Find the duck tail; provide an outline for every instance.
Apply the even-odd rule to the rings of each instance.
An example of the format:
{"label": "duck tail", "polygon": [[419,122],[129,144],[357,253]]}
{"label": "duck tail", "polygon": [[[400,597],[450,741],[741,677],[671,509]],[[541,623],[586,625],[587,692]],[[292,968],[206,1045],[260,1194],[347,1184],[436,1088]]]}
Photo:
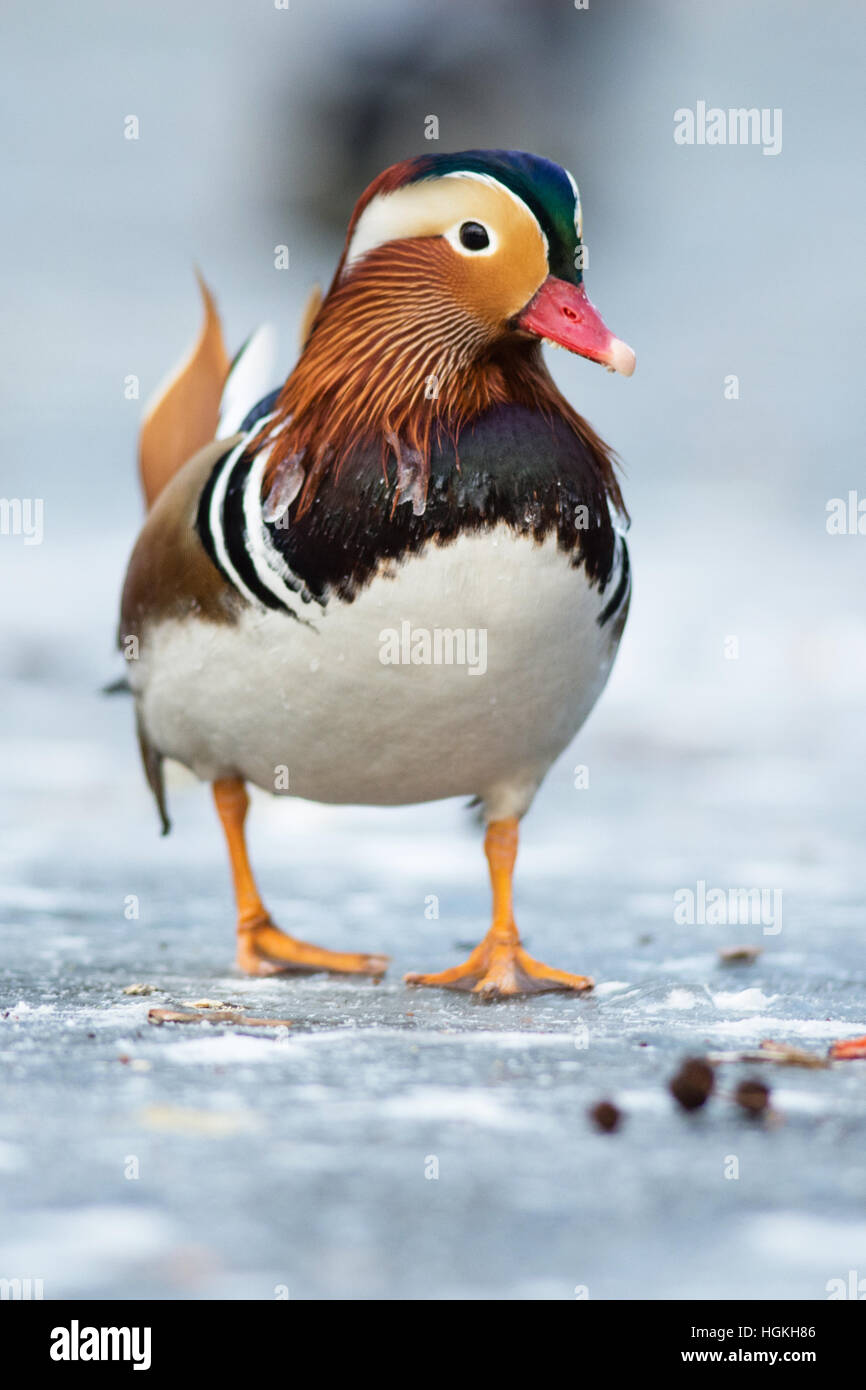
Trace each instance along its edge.
{"label": "duck tail", "polygon": [[149,510],[165,486],[186,461],[215,438],[219,421],[220,398],[231,364],[224,342],[220,320],[213,297],[201,274],[196,270],[204,307],[204,322],[198,339],[189,356],[179,365],[148,407],[141,427],[139,439],[139,470],[146,503]]}

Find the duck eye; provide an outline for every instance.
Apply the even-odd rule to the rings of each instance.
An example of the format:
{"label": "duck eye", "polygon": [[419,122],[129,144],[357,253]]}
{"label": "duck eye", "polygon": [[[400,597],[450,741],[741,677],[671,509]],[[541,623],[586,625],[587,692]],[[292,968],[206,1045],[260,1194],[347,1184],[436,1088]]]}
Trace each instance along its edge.
{"label": "duck eye", "polygon": [[479,251],[489,247],[490,239],[486,228],[478,222],[469,221],[462,224],[459,231],[459,238],[462,246],[471,251]]}

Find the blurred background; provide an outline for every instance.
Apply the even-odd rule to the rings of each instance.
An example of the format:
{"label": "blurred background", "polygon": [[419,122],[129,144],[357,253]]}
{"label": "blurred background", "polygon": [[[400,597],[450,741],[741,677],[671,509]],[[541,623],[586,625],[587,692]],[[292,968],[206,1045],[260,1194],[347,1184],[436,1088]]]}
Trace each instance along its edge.
{"label": "blurred background", "polygon": [[[855,0],[732,0],[720,7],[679,0],[477,0],[470,8],[453,0],[289,0],[66,5],[51,1],[6,15],[3,64],[2,496],[44,500],[43,543],[0,534],[3,1008],[27,1005],[8,1025],[0,1168],[10,1208],[0,1230],[0,1273],[48,1274],[57,1292],[259,1297],[290,1244],[304,1253],[297,1296],[564,1296],[588,1278],[599,1296],[822,1296],[823,1282],[863,1255],[863,1180],[855,1157],[836,1154],[858,1091],[798,1094],[792,1112],[821,1119],[822,1133],[792,1124],[748,1197],[708,1176],[702,1196],[683,1194],[684,1172],[701,1188],[705,1149],[681,1154],[632,1055],[615,1051],[627,1022],[654,1035],[660,1060],[725,1033],[760,1040],[775,1006],[791,1037],[832,1036],[835,1018],[866,1032],[862,762],[866,684],[865,536],[827,534],[827,502],[866,488],[863,464],[863,15]],[[244,1152],[223,1147],[182,1201],[183,1139],[161,1137],[162,1190],[111,1189],[116,1153],[152,1142],[120,1119],[212,1085],[211,1064],[230,1068],[218,1087],[247,1114],[255,1065],[245,1053],[203,1054],[179,1071],[163,1047],[133,1084],[165,1089],[130,1099],[110,1065],[144,1006],[119,1002],[119,985],[176,966],[199,994],[241,988],[226,972],[232,949],[227,877],[207,795],[180,772],[170,779],[176,834],[159,843],[125,702],[100,698],[99,686],[120,672],[112,644],[122,573],[142,516],[134,454],[142,405],[198,332],[197,263],[215,290],[233,348],[265,319],[278,325],[288,372],[309,286],[328,283],[356,197],[382,167],[415,153],[475,147],[523,148],[561,161],[581,184],[589,295],[638,359],[628,382],[559,352],[549,364],[567,395],[622,457],[635,581],[631,618],[611,684],[585,732],[552,772],[525,827],[520,893],[541,957],[636,987],[627,1006],[613,990],[590,1005],[613,1070],[540,1068],[575,1123],[547,1134],[552,1187],[530,1139],[483,1105],[460,1108],[459,1096],[492,1083],[466,1055],[412,1083],[443,1102],[395,1113],[393,1134],[374,1103],[400,1089],[399,1060],[367,1053],[360,1074],[308,1051],[303,1075],[310,1132],[288,1134],[289,1093],[257,1116],[284,1171],[297,1162],[292,1217],[252,1230],[253,1192],[236,1188]],[[256,800],[255,852],[278,920],[325,944],[389,948],[398,959],[377,1006],[327,982],[294,984],[291,1009],[337,1024],[380,1026],[406,1016],[399,974],[447,962],[487,910],[477,834],[459,804],[390,813]],[[672,926],[671,893],[698,881],[783,888],[787,930],[747,1006],[714,1003],[712,930]],[[399,1242],[374,1191],[379,1180],[412,1225],[417,1195],[399,1164],[381,1174],[374,1153],[399,1153],[413,1122],[421,1156],[442,1132],[497,1165],[508,1141],[511,1191],[478,1197],[478,1168]],[[658,1161],[644,1157],[642,1183],[579,1151],[583,1102],[613,1077],[658,1129]],[[696,106],[782,108],[782,151],[675,144],[674,110]],[[459,1002],[423,1001],[431,1027],[473,1034],[480,1021]],[[598,1197],[586,1244],[561,1236],[588,1176]],[[105,1051],[99,1064],[56,1057],[61,1040],[86,1037],[84,1007]],[[553,1000],[528,1012],[551,1038],[574,1027],[573,1004]],[[197,1199],[226,1215],[209,1246],[183,1224]],[[315,1185],[323,1171],[343,1173],[347,1206],[337,1214]],[[528,1067],[509,1104],[535,1105],[537,1069]],[[360,1088],[373,1108],[356,1122],[338,1107]],[[448,925],[423,918],[425,894],[441,894]],[[505,1010],[495,1027],[520,1038],[520,1016]],[[122,919],[128,893],[142,897],[141,921]],[[590,767],[590,792],[574,791],[575,763]],[[710,1222],[700,1251],[687,1235],[695,1218]],[[290,269],[274,269],[275,246],[289,247]],[[438,117],[438,143],[424,139],[427,117]],[[80,1264],[84,1231],[99,1254]]]}

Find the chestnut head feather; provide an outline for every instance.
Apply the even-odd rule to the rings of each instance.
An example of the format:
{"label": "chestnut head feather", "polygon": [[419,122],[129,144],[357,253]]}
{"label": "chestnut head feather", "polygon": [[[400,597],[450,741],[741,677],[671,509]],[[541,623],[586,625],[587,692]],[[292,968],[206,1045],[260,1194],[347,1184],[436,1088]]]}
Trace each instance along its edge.
{"label": "chestnut head feather", "polygon": [[411,501],[416,510],[423,509],[433,432],[447,431],[456,442],[461,429],[484,411],[508,401],[563,418],[593,455],[612,502],[624,511],[609,450],[558,392],[542,361],[539,342],[545,338],[629,373],[634,355],[605,328],[582,288],[581,217],[578,187],[567,172],[551,162],[521,152],[476,152],[422,157],[389,168],[364,192],[355,210],[333,282],[311,326],[300,360],[281,391],[274,419],[252,447],[269,451],[263,484],[265,497],[280,491],[287,474],[301,482],[298,514],[309,508],[324,473],[344,467],[358,447],[379,441],[385,473],[396,470],[393,502]]}

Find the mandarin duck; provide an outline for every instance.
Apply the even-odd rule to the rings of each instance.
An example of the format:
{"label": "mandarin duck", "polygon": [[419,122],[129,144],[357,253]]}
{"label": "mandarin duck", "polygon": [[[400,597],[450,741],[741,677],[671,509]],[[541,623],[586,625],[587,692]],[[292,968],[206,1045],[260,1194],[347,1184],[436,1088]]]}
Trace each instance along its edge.
{"label": "mandarin duck", "polygon": [[237,964],[243,972],[322,971],[381,976],[387,956],[327,950],[293,938],[274,925],[259,895],[245,846],[246,784],[326,804],[400,805],[468,795],[482,808],[492,896],[492,925],[466,961],[440,973],[410,973],[407,983],[471,991],[487,999],[552,990],[584,992],[593,980],[540,964],[522,947],[512,910],[512,879],[521,821],[549,767],[581,727],[607,681],[625,623],[630,593],[625,511],[610,450],[558,391],[542,360],[541,344],[547,341],[629,376],[635,354],[608,330],[584,290],[580,198],[573,176],[551,161],[518,151],[474,151],[411,158],[384,171],[359,198],[329,292],[308,308],[299,360],[282,386],[264,380],[269,346],[261,330],[230,365],[213,299],[202,281],[206,319],[196,348],[143,420],[139,464],[149,513],[128,565],[119,624],[145,772],[167,832],[163,761],[175,759],[210,784],[227,843],[237,909]]}

